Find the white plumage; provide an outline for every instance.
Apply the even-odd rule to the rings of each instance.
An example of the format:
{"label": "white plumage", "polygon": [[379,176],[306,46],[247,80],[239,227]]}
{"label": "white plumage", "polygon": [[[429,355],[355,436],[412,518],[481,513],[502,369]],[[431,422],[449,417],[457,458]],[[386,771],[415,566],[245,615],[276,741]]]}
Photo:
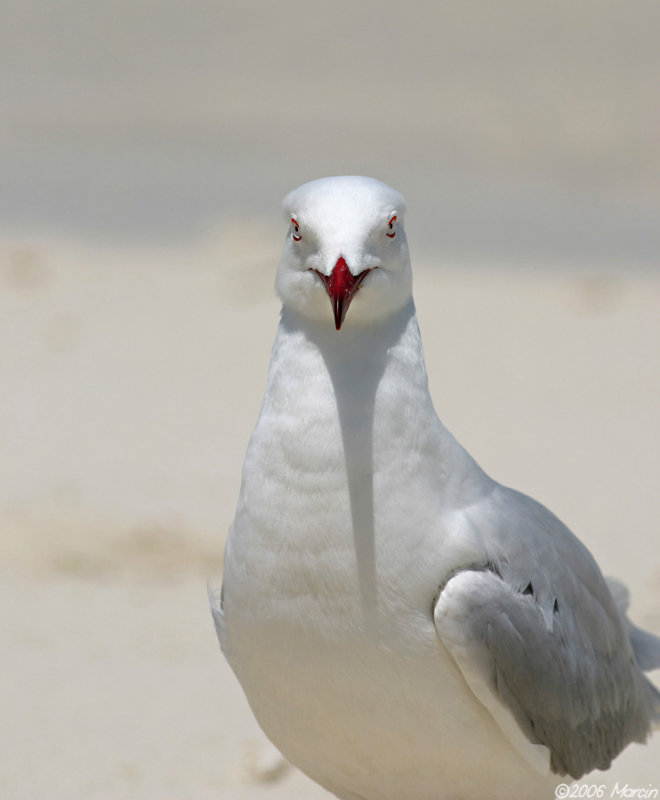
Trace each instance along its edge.
{"label": "white plumage", "polygon": [[342,176],[307,183],[284,199],[288,231],[276,285],[284,307],[271,359],[265,400],[247,452],[237,512],[226,547],[222,598],[212,607],[221,644],[264,731],[290,761],[343,800],[418,800],[551,797],[561,774],[579,776],[596,767],[604,768],[629,741],[643,741],[659,711],[658,694],[639,670],[660,663],[660,641],[632,627],[618,606],[590,554],[560,521],[538,503],[491,480],[440,423],[431,401],[411,291],[411,273],[403,221],[404,197],[375,179]]}

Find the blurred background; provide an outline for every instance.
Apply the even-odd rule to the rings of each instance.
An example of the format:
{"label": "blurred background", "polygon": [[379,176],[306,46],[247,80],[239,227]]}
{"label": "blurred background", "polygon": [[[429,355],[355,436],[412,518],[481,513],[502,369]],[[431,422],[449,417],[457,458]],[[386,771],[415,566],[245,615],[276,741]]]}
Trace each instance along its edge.
{"label": "blurred background", "polygon": [[412,202],[411,229],[416,240],[436,251],[494,257],[553,257],[624,261],[657,266],[659,249],[660,121],[660,10],[655,0],[533,3],[415,2],[406,7],[388,2],[287,3],[120,0],[83,4],[72,0],[3,2],[1,39],[0,212],[4,227],[71,231],[105,240],[182,241],[227,215],[272,216],[284,191],[314,176],[342,173],[374,174],[400,187]]}
{"label": "blurred background", "polygon": [[[0,0],[0,623],[3,637],[0,795],[13,798],[322,798],[326,795],[280,761],[265,744],[213,638],[204,581],[220,577],[224,535],[232,519],[244,449],[258,412],[278,309],[272,286],[281,242],[280,198],[296,185],[321,175],[355,173],[377,176],[406,194],[419,311],[436,407],[450,428],[493,476],[537,496],[563,518],[593,550],[605,572],[615,572],[632,587],[635,620],[660,633],[660,563],[657,540],[660,433],[660,5],[654,0],[533,3],[443,2],[241,2]],[[632,785],[660,784],[658,744],[629,750],[611,774]]]}

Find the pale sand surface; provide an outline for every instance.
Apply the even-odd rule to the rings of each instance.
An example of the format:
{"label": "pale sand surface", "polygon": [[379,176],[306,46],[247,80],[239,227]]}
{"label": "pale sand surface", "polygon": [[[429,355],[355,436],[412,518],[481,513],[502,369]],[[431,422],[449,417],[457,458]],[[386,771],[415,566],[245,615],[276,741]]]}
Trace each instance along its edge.
{"label": "pale sand surface", "polygon": [[[293,769],[282,769],[267,746],[218,647],[207,606],[206,579],[220,576],[223,540],[233,514],[244,450],[259,409],[278,308],[271,286],[282,233],[257,221],[229,224],[194,247],[161,251],[87,248],[62,241],[4,239],[0,244],[0,537],[0,637],[4,645],[0,666],[0,797],[13,799],[132,798],[314,799],[328,796]],[[492,475],[537,497],[562,517],[593,551],[606,574],[616,574],[631,587],[634,620],[660,633],[660,549],[658,545],[660,450],[660,276],[623,267],[616,272],[429,263],[416,266],[416,295],[434,399],[441,418]],[[584,780],[601,783],[660,788],[660,735],[649,748],[630,747],[611,772]]]}

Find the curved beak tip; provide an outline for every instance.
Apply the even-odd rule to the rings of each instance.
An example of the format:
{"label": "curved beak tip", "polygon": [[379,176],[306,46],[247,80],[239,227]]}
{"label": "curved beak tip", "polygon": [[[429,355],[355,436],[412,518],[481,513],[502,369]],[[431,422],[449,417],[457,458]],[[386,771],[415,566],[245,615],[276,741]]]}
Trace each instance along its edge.
{"label": "curved beak tip", "polygon": [[331,300],[336,330],[339,331],[346,315],[350,301],[345,304],[341,296],[335,297],[331,296]]}

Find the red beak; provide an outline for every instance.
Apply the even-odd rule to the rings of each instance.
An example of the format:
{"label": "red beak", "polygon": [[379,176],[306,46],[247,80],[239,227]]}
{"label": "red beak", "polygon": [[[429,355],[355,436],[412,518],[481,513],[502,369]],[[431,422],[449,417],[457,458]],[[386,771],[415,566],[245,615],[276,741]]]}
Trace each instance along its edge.
{"label": "red beak", "polygon": [[366,269],[357,275],[352,274],[344,258],[340,257],[337,261],[330,275],[326,275],[315,269],[313,270],[323,281],[330,299],[335,320],[336,330],[340,329],[352,300],[370,269]]}

